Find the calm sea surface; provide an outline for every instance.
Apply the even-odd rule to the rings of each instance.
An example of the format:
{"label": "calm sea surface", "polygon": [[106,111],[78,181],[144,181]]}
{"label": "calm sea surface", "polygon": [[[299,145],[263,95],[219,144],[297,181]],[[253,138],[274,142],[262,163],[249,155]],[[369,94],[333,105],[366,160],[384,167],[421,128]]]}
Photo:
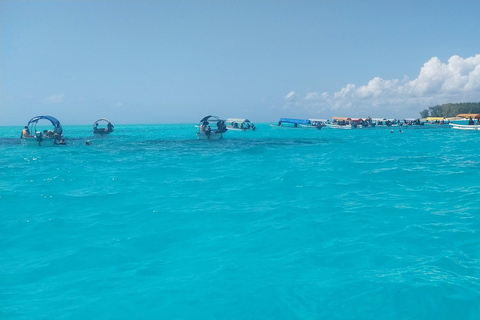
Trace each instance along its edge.
{"label": "calm sea surface", "polygon": [[480,156],[478,149],[480,133],[446,129],[405,129],[403,133],[378,128],[370,130],[272,130],[268,124],[259,124],[256,132],[227,132],[223,141],[196,141],[194,124],[169,125],[116,125],[114,134],[106,140],[91,137],[91,126],[64,126],[67,145],[51,148],[24,147],[18,140],[22,127],[0,127],[0,319],[480,319]]}

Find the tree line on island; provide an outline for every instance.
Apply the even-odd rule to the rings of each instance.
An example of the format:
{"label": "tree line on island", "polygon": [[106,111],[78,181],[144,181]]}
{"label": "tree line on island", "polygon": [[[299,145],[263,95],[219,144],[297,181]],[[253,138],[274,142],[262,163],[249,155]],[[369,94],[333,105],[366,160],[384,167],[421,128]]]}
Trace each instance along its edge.
{"label": "tree line on island", "polygon": [[473,102],[468,102],[466,103],[450,103],[439,105],[434,106],[420,111],[421,118],[434,117],[443,117],[445,118],[454,117],[459,114],[480,114],[480,102],[475,103]]}

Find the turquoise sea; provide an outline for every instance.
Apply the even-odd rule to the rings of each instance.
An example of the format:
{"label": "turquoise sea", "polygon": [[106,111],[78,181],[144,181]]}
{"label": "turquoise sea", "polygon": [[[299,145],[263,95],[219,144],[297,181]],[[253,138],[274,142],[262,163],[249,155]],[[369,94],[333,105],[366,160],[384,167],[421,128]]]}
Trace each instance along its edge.
{"label": "turquoise sea", "polygon": [[[21,145],[18,138],[22,127],[0,127],[0,319],[359,319],[480,319],[480,158],[477,145],[480,133],[446,129],[404,129],[403,133],[377,128],[370,130],[272,130],[268,124],[258,124],[256,132],[227,132],[223,141],[196,141],[194,124],[115,125],[115,132],[106,140],[91,137],[91,126],[64,126],[66,146],[39,148]],[[89,138],[93,145],[84,145]]]}

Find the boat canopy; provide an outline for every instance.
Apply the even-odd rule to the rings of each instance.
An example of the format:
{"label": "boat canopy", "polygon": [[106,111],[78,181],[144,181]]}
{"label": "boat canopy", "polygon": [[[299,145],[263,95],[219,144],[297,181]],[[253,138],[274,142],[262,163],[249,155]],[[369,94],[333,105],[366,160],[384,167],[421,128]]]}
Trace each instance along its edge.
{"label": "boat canopy", "polygon": [[302,124],[306,125],[309,124],[310,124],[310,120],[306,119],[297,119],[285,118],[281,118],[279,122],[284,123]]}
{"label": "boat canopy", "polygon": [[226,119],[226,122],[229,123],[233,122],[240,123],[246,123],[251,122],[247,119],[237,118],[230,118]]}
{"label": "boat canopy", "polygon": [[474,119],[480,119],[480,114],[459,114],[455,117],[460,118],[468,118],[472,117]]}
{"label": "boat canopy", "polygon": [[62,134],[63,132],[62,126],[61,125],[59,121],[55,117],[46,115],[44,116],[37,116],[33,118],[29,121],[27,125],[30,126],[32,126],[33,130],[31,131],[35,132],[36,130],[36,126],[39,120],[47,120],[51,122],[54,127],[55,127],[54,132],[58,134]]}
{"label": "boat canopy", "polygon": [[104,118],[100,118],[102,119],[99,119],[96,121],[95,122],[93,125],[94,126],[100,122],[103,121],[108,123],[111,124],[111,123],[108,119]]}
{"label": "boat canopy", "polygon": [[337,120],[341,120],[348,121],[352,119],[349,117],[332,117],[332,119]]}
{"label": "boat canopy", "polygon": [[200,124],[201,123],[212,121],[217,122],[221,121],[223,121],[225,120],[221,120],[219,117],[215,116],[209,115],[207,116],[206,116],[200,120]]}
{"label": "boat canopy", "polygon": [[419,120],[419,118],[404,118],[404,121],[414,121]]}
{"label": "boat canopy", "polygon": [[436,121],[447,120],[443,117],[429,117],[420,119],[422,121]]}
{"label": "boat canopy", "polygon": [[325,123],[327,120],[328,119],[309,119],[312,123],[315,122],[321,122]]}

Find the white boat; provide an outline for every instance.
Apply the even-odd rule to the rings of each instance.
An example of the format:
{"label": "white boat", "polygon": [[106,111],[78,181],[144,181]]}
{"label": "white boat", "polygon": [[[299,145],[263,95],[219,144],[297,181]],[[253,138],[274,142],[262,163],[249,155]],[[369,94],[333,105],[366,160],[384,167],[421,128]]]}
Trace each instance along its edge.
{"label": "white boat", "polygon": [[256,129],[255,125],[247,119],[235,118],[229,118],[225,120],[226,126],[228,130],[239,131],[255,131]]}
{"label": "white boat", "polygon": [[[21,140],[22,144],[30,146],[51,147],[51,146],[64,145],[65,143],[63,139],[63,129],[59,121],[55,118],[51,116],[36,116],[30,120],[23,130],[21,136]],[[37,128],[37,125],[40,120],[45,120],[49,121],[54,128],[51,130],[44,129],[43,131],[39,128]],[[35,135],[30,135],[32,131]]]}
{"label": "white boat", "polygon": [[[114,131],[113,129],[114,127],[111,122],[107,119],[106,118],[102,118],[95,121],[95,123],[93,125],[93,133],[94,137],[108,137],[110,133]],[[106,123],[106,127],[99,127],[99,123],[103,123],[104,122]]]}
{"label": "white boat", "polygon": [[312,119],[315,121],[313,121],[310,119],[299,119],[285,118],[281,118],[278,123],[279,124],[270,124],[270,126],[274,129],[315,129],[320,130],[324,125],[324,123],[319,120]]}
{"label": "white boat", "polygon": [[480,124],[469,125],[467,124],[458,124],[450,123],[450,125],[452,129],[463,130],[480,130]]}
{"label": "white boat", "polygon": [[[198,126],[199,130],[196,134],[198,139],[203,140],[218,140],[223,138],[223,134],[228,130],[225,124],[225,120],[220,119],[216,116],[208,115],[201,119]],[[213,123],[215,125],[212,129]]]}

